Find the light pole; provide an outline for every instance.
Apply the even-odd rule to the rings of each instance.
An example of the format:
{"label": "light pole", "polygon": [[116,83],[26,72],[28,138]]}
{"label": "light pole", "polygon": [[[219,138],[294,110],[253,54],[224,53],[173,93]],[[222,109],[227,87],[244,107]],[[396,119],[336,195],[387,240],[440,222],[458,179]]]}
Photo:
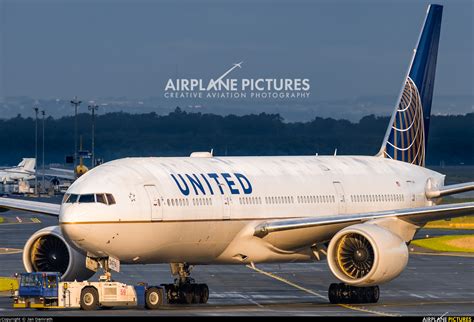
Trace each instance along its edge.
{"label": "light pole", "polygon": [[35,190],[35,195],[38,195],[38,187],[37,168],[38,161],[37,163],[38,151],[38,114],[39,108],[36,106],[33,108],[35,112],[35,170],[35,187],[34,192]]}
{"label": "light pole", "polygon": [[91,146],[92,154],[92,164],[91,168],[93,168],[95,165],[95,111],[97,111],[99,106],[96,104],[92,102],[88,107],[92,114],[92,148]]}
{"label": "light pole", "polygon": [[75,96],[70,102],[75,108],[75,121],[74,140],[74,169],[76,168],[77,162],[77,112],[78,106],[83,102],[79,100],[78,101],[77,96]]}
{"label": "light pole", "polygon": [[45,191],[45,110],[43,110],[41,111],[42,117],[42,190]]}

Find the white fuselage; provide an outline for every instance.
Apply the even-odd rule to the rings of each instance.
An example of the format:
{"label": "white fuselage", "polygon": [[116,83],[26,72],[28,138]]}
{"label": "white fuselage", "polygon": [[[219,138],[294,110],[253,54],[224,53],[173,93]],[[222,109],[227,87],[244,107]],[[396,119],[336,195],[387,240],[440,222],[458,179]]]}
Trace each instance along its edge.
{"label": "white fuselage", "polygon": [[262,222],[277,219],[361,213],[432,205],[425,195],[427,182],[443,185],[444,176],[425,168],[378,157],[352,156],[284,156],[280,157],[198,157],[176,158],[127,158],[109,162],[93,169],[78,179],[68,190],[67,194],[112,194],[116,203],[111,205],[100,203],[63,203],[61,207],[60,225],[64,235],[76,246],[97,256],[115,256],[125,263],[167,263],[172,262],[207,263],[234,263],[312,260],[310,246],[317,242],[328,241],[337,231],[333,225],[330,230],[323,227],[302,231],[286,232],[276,240],[271,236],[261,238],[253,236],[255,227]]}
{"label": "white fuselage", "polygon": [[21,180],[29,180],[34,178],[35,176],[32,174],[26,171],[22,168],[13,168],[0,170],[0,183],[9,183]]}

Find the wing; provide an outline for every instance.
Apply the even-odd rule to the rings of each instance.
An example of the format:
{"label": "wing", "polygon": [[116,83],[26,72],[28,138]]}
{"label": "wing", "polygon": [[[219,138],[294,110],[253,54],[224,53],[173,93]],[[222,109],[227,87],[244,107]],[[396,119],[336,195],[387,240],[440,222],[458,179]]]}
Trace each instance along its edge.
{"label": "wing", "polygon": [[11,209],[14,210],[21,210],[29,212],[38,213],[54,216],[58,217],[60,212],[60,205],[58,204],[49,203],[33,201],[30,201],[18,199],[5,198],[1,197],[0,200],[0,211],[6,211]]}
{"label": "wing", "polygon": [[2,170],[2,172],[10,174],[25,174],[23,175],[34,174],[35,172],[36,171],[24,170],[20,170],[8,169],[4,169],[6,170]]}
{"label": "wing", "polygon": [[453,185],[449,185],[441,187],[442,188],[432,190],[428,190],[426,193],[427,198],[436,198],[454,194],[461,193],[474,190],[474,182],[465,182],[467,183],[462,183]]}
{"label": "wing", "polygon": [[[64,179],[74,181],[76,178],[75,174],[73,170],[54,168],[49,168],[51,169],[47,169],[44,171],[44,175],[48,177]],[[42,171],[38,171],[38,176],[42,175]]]}
{"label": "wing", "polygon": [[474,214],[474,201],[468,203],[450,204],[427,207],[414,208],[384,211],[364,213],[359,213],[347,215],[338,215],[311,217],[268,221],[256,226],[254,236],[263,237],[273,232],[285,231],[323,226],[335,226],[342,227],[347,225],[365,222],[371,220],[387,218],[397,218],[414,225],[421,226],[429,221],[456,217]]}

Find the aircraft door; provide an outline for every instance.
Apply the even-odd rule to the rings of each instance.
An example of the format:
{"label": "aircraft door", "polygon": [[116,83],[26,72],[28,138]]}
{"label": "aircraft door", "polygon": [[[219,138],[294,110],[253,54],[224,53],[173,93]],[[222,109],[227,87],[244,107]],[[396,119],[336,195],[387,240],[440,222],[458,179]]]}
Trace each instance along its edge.
{"label": "aircraft door", "polygon": [[157,187],[154,185],[145,185],[144,187],[146,191],[149,200],[150,210],[151,220],[154,221],[158,221],[163,220],[163,199],[159,193]]}
{"label": "aircraft door", "polygon": [[222,190],[223,188],[224,193],[222,196],[223,217],[224,220],[226,220],[230,219],[231,211],[231,198],[229,193],[227,190],[228,187],[223,184],[221,184]]}
{"label": "aircraft door", "polygon": [[338,181],[334,181],[333,183],[335,188],[336,194],[336,201],[338,205],[338,213],[341,214],[346,213],[346,208],[347,210],[346,204],[347,204],[344,190],[341,182]]}

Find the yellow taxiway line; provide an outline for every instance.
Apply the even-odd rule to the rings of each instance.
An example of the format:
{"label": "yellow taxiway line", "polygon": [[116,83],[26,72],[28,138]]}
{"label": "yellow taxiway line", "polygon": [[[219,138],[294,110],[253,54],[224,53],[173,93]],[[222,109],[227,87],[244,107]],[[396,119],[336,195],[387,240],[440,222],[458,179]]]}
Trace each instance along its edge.
{"label": "yellow taxiway line", "polygon": [[10,248],[0,248],[0,255],[11,254],[21,253],[23,251],[22,249]]}

